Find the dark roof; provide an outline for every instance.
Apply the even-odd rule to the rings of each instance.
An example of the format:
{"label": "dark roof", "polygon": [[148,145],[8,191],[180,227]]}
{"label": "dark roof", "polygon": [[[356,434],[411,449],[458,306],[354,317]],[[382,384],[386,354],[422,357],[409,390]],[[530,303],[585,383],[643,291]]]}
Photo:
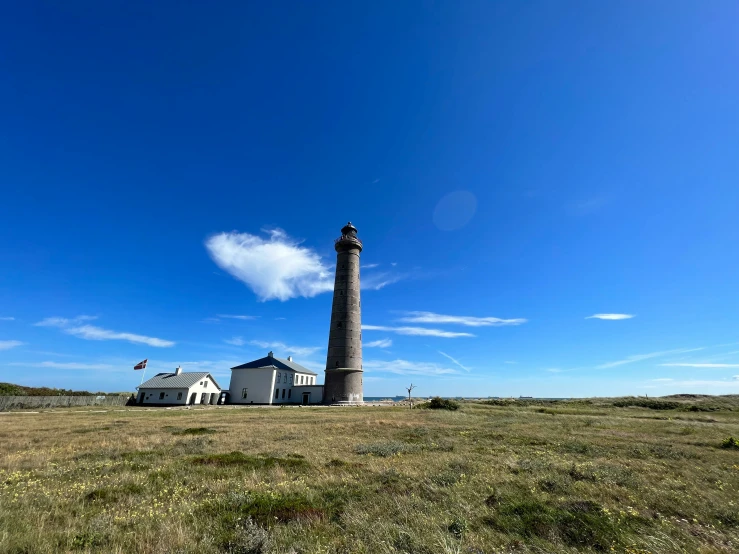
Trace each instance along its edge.
{"label": "dark roof", "polygon": [[277,369],[290,370],[311,375],[316,375],[318,374],[292,361],[271,356],[266,356],[266,357],[256,360],[237,366],[230,368],[233,370],[238,369],[261,368],[273,367]]}
{"label": "dark roof", "polygon": [[136,388],[152,388],[165,389],[188,388],[192,386],[196,383],[202,380],[207,376],[211,379],[218,389],[222,389],[212,376],[207,372],[183,372],[178,375],[175,373],[159,373]]}

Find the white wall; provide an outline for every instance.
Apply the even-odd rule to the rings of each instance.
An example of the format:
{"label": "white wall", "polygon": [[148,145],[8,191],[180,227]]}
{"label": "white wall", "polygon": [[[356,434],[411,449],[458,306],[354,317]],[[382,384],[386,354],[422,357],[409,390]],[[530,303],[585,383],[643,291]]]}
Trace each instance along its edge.
{"label": "white wall", "polygon": [[[295,372],[290,370],[267,368],[232,369],[231,382],[229,387],[230,403],[235,404],[297,404],[302,403],[302,394],[296,394],[295,388],[297,383],[296,379],[300,375],[304,376],[304,383],[312,381],[315,383],[315,376]],[[323,387],[309,387],[304,385],[297,388],[311,391],[311,403],[316,403],[321,401]],[[247,388],[247,400],[242,399],[242,388]],[[280,375],[280,382],[276,382],[278,374]],[[279,391],[275,398],[275,390]],[[313,391],[320,390],[319,394]],[[319,396],[319,400],[314,399]]]}
{"label": "white wall", "polygon": [[[230,386],[229,385],[230,403],[235,404],[271,404],[273,399],[274,394],[276,374],[276,370],[272,368],[251,368],[247,369],[242,369],[232,370]],[[242,398],[242,389],[248,388],[246,400]]]}
{"label": "white wall", "polygon": [[[210,403],[210,394],[216,394],[213,403],[216,404],[221,391],[212,380],[211,378],[207,376],[188,389],[161,389],[153,388],[139,389],[137,396],[137,403],[140,396],[141,392],[145,392],[144,404],[165,405],[184,405],[189,403],[189,399],[194,392],[196,395],[194,404],[201,404],[202,393],[207,393],[206,403]],[[182,397],[179,401],[177,397],[181,391]],[[164,399],[159,398],[162,391],[164,394]]]}
{"label": "white wall", "polygon": [[302,395],[305,391],[310,393],[309,402],[311,404],[320,404],[323,399],[323,386],[315,385],[311,386],[299,386],[294,388],[293,393],[293,403],[302,404]]}
{"label": "white wall", "polygon": [[[142,392],[145,394],[143,404],[153,404],[168,405],[179,404],[183,405],[186,403],[188,396],[188,389],[148,389],[140,389],[137,398],[137,403]],[[182,393],[182,400],[177,400],[178,393]],[[162,391],[164,394],[164,399],[159,398]]]}

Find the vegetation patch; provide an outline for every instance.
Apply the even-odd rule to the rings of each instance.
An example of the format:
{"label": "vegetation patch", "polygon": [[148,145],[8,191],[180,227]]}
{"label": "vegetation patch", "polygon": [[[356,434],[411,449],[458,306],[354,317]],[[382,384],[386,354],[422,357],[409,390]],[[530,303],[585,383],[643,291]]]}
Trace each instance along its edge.
{"label": "vegetation patch", "polygon": [[588,547],[600,551],[606,551],[621,544],[621,526],[596,502],[581,500],[557,504],[551,504],[529,499],[502,503],[496,510],[494,515],[484,518],[484,522],[499,531],[520,536],[526,539],[537,538],[544,539],[554,542],[560,542],[572,547]]}
{"label": "vegetation patch", "polygon": [[283,492],[271,491],[233,492],[202,506],[201,510],[207,515],[216,517],[226,529],[235,529],[239,522],[249,520],[268,528],[278,523],[285,523],[296,520],[313,521],[324,519],[327,515],[327,511],[318,499],[314,499],[302,494],[291,492]]}
{"label": "vegetation patch", "polygon": [[406,453],[415,452],[419,450],[419,446],[399,441],[389,441],[387,442],[382,442],[359,445],[355,447],[355,453],[362,455],[373,455],[381,457],[388,457]]}
{"label": "vegetation patch", "polygon": [[194,436],[212,434],[218,432],[214,429],[203,427],[196,427],[194,428],[188,428],[181,430],[174,431],[172,434],[175,435],[192,435]]}
{"label": "vegetation patch", "polygon": [[611,404],[615,407],[638,407],[656,410],[672,410],[680,408],[684,405],[674,401],[666,401],[646,398],[634,397],[629,397],[617,400]]}
{"label": "vegetation patch", "polygon": [[458,410],[460,406],[459,402],[449,399],[444,399],[438,396],[433,398],[429,402],[422,403],[417,406],[419,409],[423,409],[444,410],[454,411]]}
{"label": "vegetation patch", "polygon": [[727,449],[739,449],[739,439],[736,438],[732,436],[731,436],[724,439],[721,444],[721,447]]}
{"label": "vegetation patch", "polygon": [[193,458],[192,462],[199,465],[225,467],[231,467],[236,466],[251,470],[265,469],[278,466],[287,469],[297,469],[306,468],[310,465],[303,457],[287,457],[283,458],[272,456],[250,456],[238,451],[234,451],[229,453],[204,455]]}

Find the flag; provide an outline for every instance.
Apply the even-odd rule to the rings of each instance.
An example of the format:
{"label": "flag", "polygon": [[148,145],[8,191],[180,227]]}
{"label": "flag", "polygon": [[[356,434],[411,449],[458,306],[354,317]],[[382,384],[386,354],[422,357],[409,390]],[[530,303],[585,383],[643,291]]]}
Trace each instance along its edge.
{"label": "flag", "polygon": [[139,363],[134,366],[134,370],[138,370],[145,369],[148,361],[148,359],[146,359]]}

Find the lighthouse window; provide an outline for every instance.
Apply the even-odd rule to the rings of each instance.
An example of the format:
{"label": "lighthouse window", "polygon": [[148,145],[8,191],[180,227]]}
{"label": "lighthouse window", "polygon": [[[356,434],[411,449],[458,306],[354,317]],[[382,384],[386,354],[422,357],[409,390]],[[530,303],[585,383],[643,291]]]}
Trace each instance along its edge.
{"label": "lighthouse window", "polygon": [[337,328],[342,328],[342,322],[338,322],[337,324]]}
{"label": "lighthouse window", "polygon": [[337,361],[336,360],[335,367],[339,367],[339,362]]}

